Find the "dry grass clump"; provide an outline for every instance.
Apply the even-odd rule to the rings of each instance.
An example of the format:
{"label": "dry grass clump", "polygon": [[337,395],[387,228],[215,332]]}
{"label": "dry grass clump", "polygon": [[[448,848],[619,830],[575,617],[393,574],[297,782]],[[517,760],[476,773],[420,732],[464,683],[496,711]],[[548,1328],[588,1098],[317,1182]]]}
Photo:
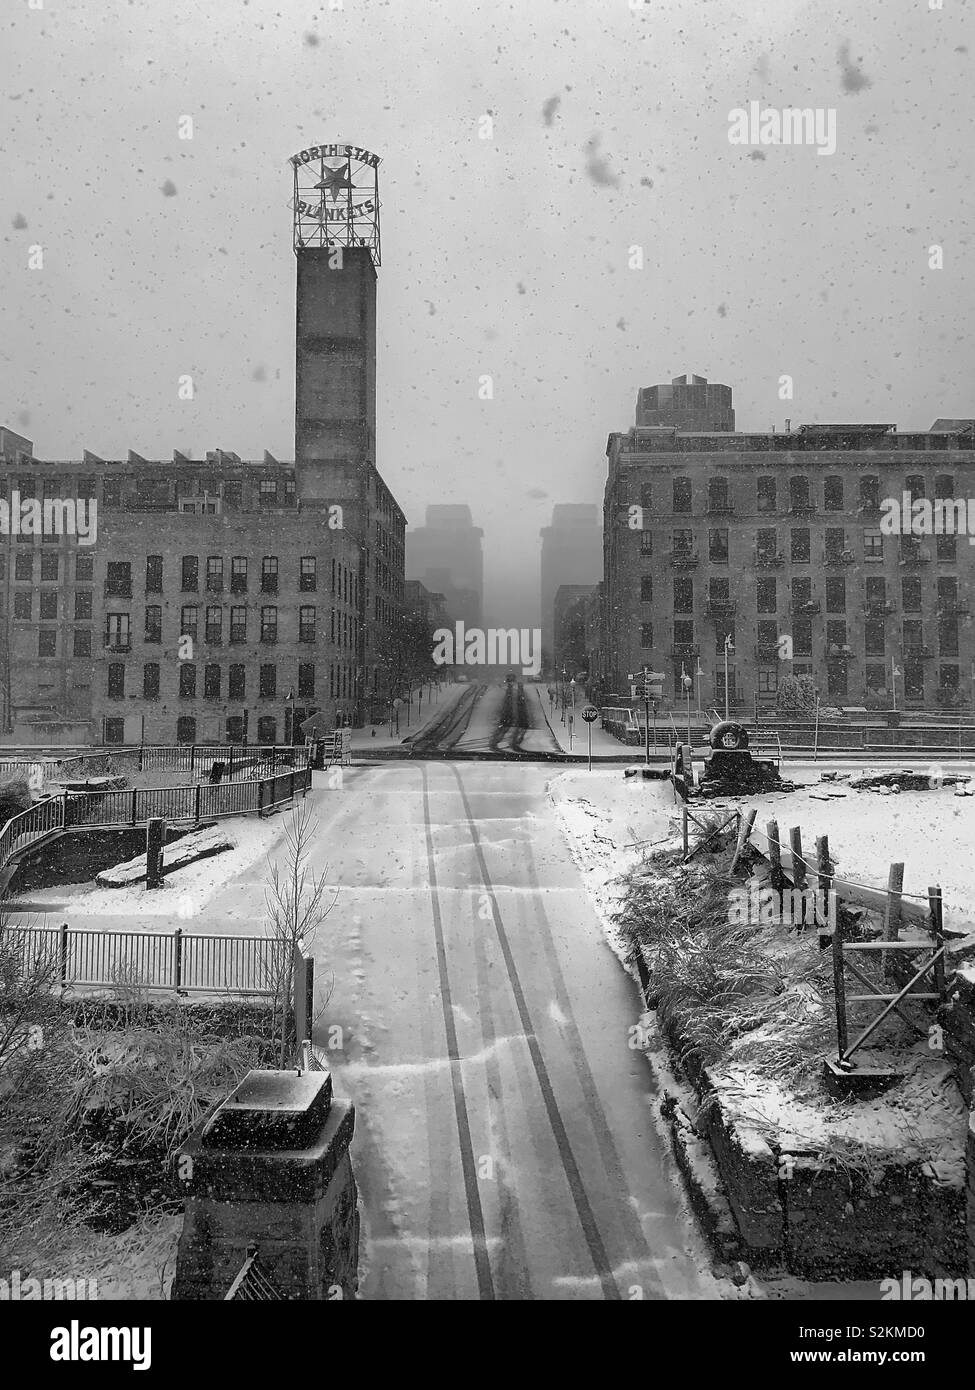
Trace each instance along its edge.
{"label": "dry grass clump", "polygon": [[[680,854],[650,856],[628,879],[615,921],[635,949],[642,949],[662,1027],[682,1062],[747,1064],[782,1081],[797,1085],[814,1071],[832,1036],[831,985],[828,962],[803,950],[794,954],[769,951],[769,931],[781,934],[782,928],[729,920],[730,867],[736,836],[733,824],[715,837],[705,851],[683,865]],[[700,844],[712,837],[725,816],[710,814],[696,831],[694,843]]]}

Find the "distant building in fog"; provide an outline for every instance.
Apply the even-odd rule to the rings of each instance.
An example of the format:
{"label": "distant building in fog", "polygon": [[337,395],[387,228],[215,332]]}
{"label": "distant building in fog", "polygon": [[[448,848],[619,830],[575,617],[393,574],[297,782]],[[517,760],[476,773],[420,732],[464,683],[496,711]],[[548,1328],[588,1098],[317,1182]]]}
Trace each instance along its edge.
{"label": "distant building in fog", "polygon": [[552,660],[555,642],[555,597],[562,585],[593,586],[602,577],[602,536],[598,507],[594,504],[556,504],[553,508],[552,524],[541,529],[541,624],[543,652]]}
{"label": "distant building in fog", "polygon": [[694,375],[689,378],[685,376],[672,379],[671,385],[659,385],[643,388],[638,392],[635,417],[636,428],[669,427],[685,431],[722,432],[735,430],[735,415],[732,406],[732,389],[725,385],[708,382],[706,378]]}
{"label": "distant building in fog", "polygon": [[406,570],[408,577],[419,581],[429,590],[443,595],[447,612],[456,620],[462,620],[469,626],[481,627],[483,602],[483,575],[482,530],[474,526],[469,506],[457,504],[433,504],[426,508],[426,525],[409,529],[406,536]]}
{"label": "distant building in fog", "polygon": [[556,671],[560,672],[565,668],[570,676],[574,676],[587,668],[587,632],[586,625],[587,603],[595,589],[595,585],[562,584],[557,591],[553,606],[554,626],[553,649],[553,664]]}

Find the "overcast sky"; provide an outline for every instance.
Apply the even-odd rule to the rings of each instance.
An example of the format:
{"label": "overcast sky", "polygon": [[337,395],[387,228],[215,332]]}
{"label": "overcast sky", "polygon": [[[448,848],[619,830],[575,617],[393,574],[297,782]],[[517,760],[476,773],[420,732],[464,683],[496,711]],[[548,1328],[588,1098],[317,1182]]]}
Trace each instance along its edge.
{"label": "overcast sky", "polygon": [[[379,273],[379,466],[414,525],[429,501],[468,502],[485,534],[487,609],[498,621],[535,620],[521,600],[537,591],[538,533],[554,503],[601,500],[607,433],[631,425],[637,388],[690,371],[733,386],[739,428],[815,420],[881,420],[926,429],[938,415],[975,416],[975,275],[972,268],[975,26],[972,0],[883,0],[652,0],[631,10],[629,0],[343,0],[341,9],[286,0],[75,0],[4,0],[0,31],[4,120],[0,420],[32,438],[39,457],[195,454],[220,446],[246,457],[293,457],[293,285],[289,156],[304,146],[344,138],[381,154],[383,264]],[[728,112],[749,102],[837,109],[837,150],[729,145]],[[794,376],[795,400],[778,400],[779,376]],[[196,398],[178,400],[178,377],[192,374]],[[944,246],[944,270],[929,270],[929,245]],[[478,377],[493,377],[494,400],[478,400]],[[44,268],[28,271],[29,247],[40,244]],[[178,139],[179,119],[192,115],[194,139]],[[478,138],[484,114],[493,115],[493,139]],[[629,268],[632,246],[643,247],[644,269]]]}

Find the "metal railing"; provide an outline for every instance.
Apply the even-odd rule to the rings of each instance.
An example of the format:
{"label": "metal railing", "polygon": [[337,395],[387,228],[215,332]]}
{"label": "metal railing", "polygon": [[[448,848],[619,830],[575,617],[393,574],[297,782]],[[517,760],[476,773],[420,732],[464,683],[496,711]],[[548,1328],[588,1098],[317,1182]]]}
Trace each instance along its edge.
{"label": "metal railing", "polygon": [[18,946],[26,963],[32,968],[43,967],[55,988],[72,989],[124,987],[186,994],[203,993],[275,998],[286,976],[290,945],[274,937],[185,933],[180,927],[169,933],[149,933],[142,931],[108,931],[65,924],[59,927],[6,925],[3,930],[4,939]]}
{"label": "metal railing", "polygon": [[70,829],[120,828],[147,825],[150,820],[160,818],[170,823],[195,823],[240,815],[265,812],[292,799],[298,791],[308,792],[313,776],[308,766],[264,779],[163,788],[77,791],[51,797],[14,817],[0,831],[0,875],[6,869],[12,857],[32,845]]}
{"label": "metal railing", "polygon": [[147,745],[130,747],[104,748],[94,752],[58,759],[49,757],[36,760],[43,765],[55,768],[63,775],[96,775],[111,762],[114,766],[131,767],[139,771],[181,771],[209,773],[215,762],[223,762],[227,777],[280,763],[286,759],[297,768],[308,767],[312,751],[305,745],[194,745]]}

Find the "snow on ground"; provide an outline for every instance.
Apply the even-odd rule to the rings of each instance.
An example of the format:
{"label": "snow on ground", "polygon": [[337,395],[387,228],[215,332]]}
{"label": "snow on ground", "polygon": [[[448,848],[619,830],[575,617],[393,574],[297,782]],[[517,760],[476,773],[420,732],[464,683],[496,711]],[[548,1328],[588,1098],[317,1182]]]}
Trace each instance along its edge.
{"label": "snow on ground", "polygon": [[[975,798],[955,796],[952,786],[881,796],[875,792],[846,789],[843,783],[821,783],[818,774],[809,770],[792,775],[804,785],[800,790],[689,803],[692,814],[705,815],[709,810],[758,808],[753,842],[764,851],[767,820],[777,819],[781,841],[787,844],[789,828],[800,826],[804,851],[813,854],[815,837],[826,833],[837,877],[885,889],[890,862],[905,863],[904,893],[926,900],[929,884],[942,885],[945,926],[975,931]],[[588,886],[613,942],[612,926],[607,920],[618,899],[611,881],[638,862],[643,849],[633,847],[635,841],[658,842],[680,834],[681,810],[668,783],[624,777],[622,768],[567,772],[553,781],[549,791]],[[835,794],[827,802],[819,799],[826,787]]]}
{"label": "snow on ground", "polygon": [[62,885],[29,893],[30,903],[42,912],[46,904],[77,916],[119,916],[129,914],[134,918],[149,916],[171,916],[179,913],[180,899],[185,896],[191,899],[193,916],[216,894],[253,866],[262,862],[283,837],[288,816],[278,815],[266,819],[252,816],[221,820],[219,825],[235,843],[233,849],[172,871],[166,877],[162,888],[148,892],[143,883],[117,889],[96,887],[92,884]]}
{"label": "snow on ground", "polygon": [[646,849],[660,846],[680,833],[680,810],[668,781],[625,778],[623,768],[603,769],[571,771],[554,778],[548,791],[572,853],[614,951],[623,962],[627,951],[611,919],[618,906],[621,890],[617,880],[641,860]]}

